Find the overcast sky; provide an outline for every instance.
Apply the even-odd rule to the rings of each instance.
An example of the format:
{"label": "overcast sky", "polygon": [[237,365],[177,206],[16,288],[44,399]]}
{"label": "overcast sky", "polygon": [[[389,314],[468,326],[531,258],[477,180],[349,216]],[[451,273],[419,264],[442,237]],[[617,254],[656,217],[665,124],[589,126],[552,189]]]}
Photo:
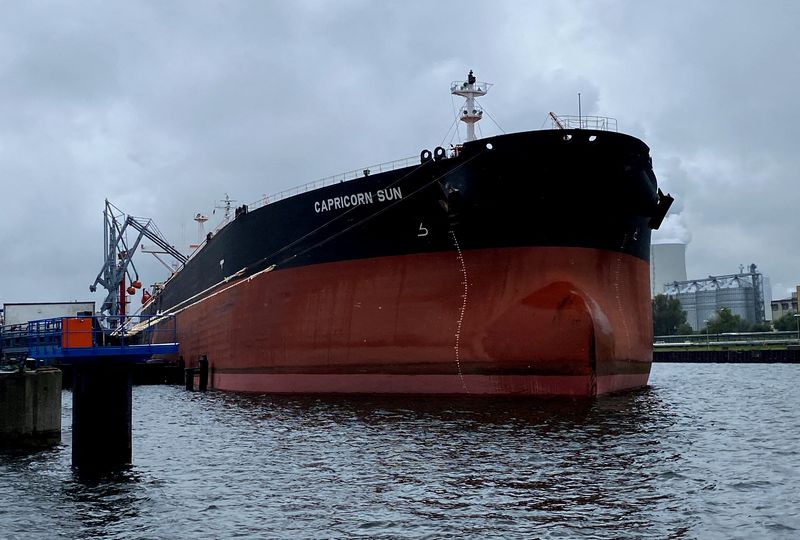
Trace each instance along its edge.
{"label": "overcast sky", "polygon": [[[216,225],[213,205],[227,193],[241,203],[328,175],[411,155],[449,141],[454,109],[448,84],[474,69],[479,79],[496,84],[481,103],[500,126],[485,117],[480,132],[485,135],[542,128],[548,111],[575,115],[580,91],[584,113],[617,117],[620,130],[643,139],[650,147],[659,184],[677,198],[673,211],[654,240],[686,240],[689,278],[734,272],[753,261],[772,281],[774,295],[783,296],[800,281],[799,157],[800,91],[797,38],[800,1],[573,1],[460,2],[331,0],[327,1],[110,1],[30,2],[0,1],[0,302],[103,300],[103,292],[87,292],[102,264],[102,212],[105,198],[132,215],[152,217],[171,243],[186,249],[197,237],[196,212],[209,214],[208,231]],[[149,255],[137,256],[145,285],[165,278],[165,271]]]}

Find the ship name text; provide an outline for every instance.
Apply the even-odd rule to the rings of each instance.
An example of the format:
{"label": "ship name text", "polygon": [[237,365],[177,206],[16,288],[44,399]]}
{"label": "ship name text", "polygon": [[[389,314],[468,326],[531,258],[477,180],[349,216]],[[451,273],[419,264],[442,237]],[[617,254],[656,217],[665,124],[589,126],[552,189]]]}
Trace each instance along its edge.
{"label": "ship name text", "polygon": [[338,196],[314,202],[314,209],[316,213],[320,213],[333,210],[344,209],[362,205],[372,204],[376,201],[383,202],[401,199],[403,197],[400,187],[389,187],[391,188],[379,189],[375,192],[364,192]]}

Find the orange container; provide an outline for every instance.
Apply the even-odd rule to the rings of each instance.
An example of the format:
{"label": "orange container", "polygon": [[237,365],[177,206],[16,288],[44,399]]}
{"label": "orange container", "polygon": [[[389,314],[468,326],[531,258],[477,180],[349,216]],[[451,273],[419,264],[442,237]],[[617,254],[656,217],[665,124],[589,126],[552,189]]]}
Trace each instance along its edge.
{"label": "orange container", "polygon": [[72,318],[62,318],[62,348],[85,348],[92,347],[92,318],[88,317],[76,317]]}

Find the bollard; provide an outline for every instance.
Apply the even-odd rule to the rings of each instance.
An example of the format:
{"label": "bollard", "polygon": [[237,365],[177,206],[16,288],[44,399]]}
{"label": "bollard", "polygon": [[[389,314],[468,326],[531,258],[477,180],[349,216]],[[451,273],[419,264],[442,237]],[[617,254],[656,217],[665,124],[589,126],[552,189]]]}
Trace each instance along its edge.
{"label": "bollard", "polygon": [[199,391],[206,391],[208,384],[208,361],[206,355],[201,355],[198,362],[199,380]]}
{"label": "bollard", "polygon": [[132,462],[132,373],[130,365],[122,363],[113,363],[107,358],[99,361],[75,366],[73,390],[73,423],[72,464],[82,472],[104,472],[116,470]]}

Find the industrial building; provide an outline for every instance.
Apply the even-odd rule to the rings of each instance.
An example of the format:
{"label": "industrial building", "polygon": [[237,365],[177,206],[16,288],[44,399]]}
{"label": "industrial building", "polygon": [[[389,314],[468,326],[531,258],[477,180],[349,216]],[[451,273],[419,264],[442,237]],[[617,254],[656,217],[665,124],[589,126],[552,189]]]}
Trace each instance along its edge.
{"label": "industrial building", "polygon": [[95,303],[92,301],[82,302],[75,301],[71,302],[18,303],[5,303],[0,310],[3,325],[19,325],[26,324],[30,321],[64,317],[74,317],[77,315],[93,315],[95,310]]}
{"label": "industrial building", "polygon": [[686,244],[682,243],[662,243],[651,245],[650,284],[651,282],[651,299],[658,294],[663,294],[665,286],[672,283],[685,281],[687,279],[685,254],[686,252]]}
{"label": "industrial building", "polygon": [[797,292],[793,292],[791,298],[787,298],[771,301],[771,308],[773,320],[778,319],[790,312],[797,313],[798,311],[798,303]]}
{"label": "industrial building", "polygon": [[738,274],[711,276],[704,279],[675,281],[667,285],[664,290],[664,294],[678,299],[687,315],[687,322],[696,332],[706,326],[707,321],[713,318],[719,309],[728,308],[734,315],[738,315],[745,321],[752,324],[765,322],[765,307],[764,276],[758,271],[755,264],[751,264],[747,273],[742,265]]}

